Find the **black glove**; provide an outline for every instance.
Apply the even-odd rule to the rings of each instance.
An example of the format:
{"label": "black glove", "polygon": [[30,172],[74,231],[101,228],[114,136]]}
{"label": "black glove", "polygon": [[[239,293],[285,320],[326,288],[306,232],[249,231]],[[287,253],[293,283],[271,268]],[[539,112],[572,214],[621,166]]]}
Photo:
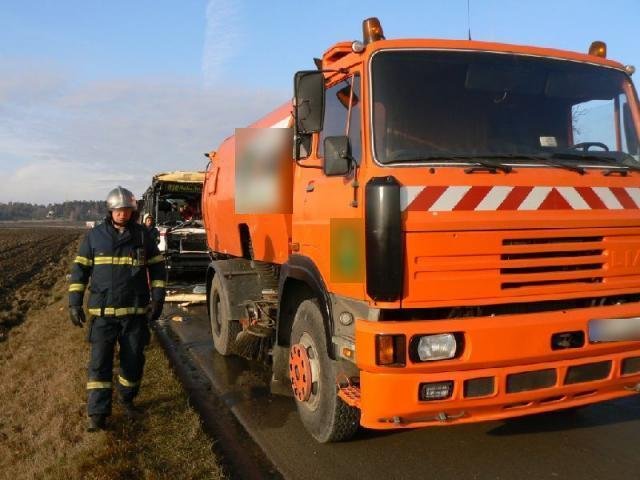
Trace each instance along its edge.
{"label": "black glove", "polygon": [[69,309],[70,319],[73,324],[78,327],[83,327],[83,325],[86,321],[85,313],[84,312],[83,307],[79,306],[70,306]]}
{"label": "black glove", "polygon": [[146,316],[148,321],[153,321],[157,320],[160,316],[162,312],[164,302],[157,300],[152,300],[148,307]]}

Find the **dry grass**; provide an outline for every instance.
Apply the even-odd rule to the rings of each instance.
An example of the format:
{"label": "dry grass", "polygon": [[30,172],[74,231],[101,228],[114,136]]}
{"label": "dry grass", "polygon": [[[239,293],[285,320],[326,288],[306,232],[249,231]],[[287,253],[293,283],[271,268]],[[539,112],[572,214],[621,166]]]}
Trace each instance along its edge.
{"label": "dry grass", "polygon": [[52,290],[51,299],[63,297],[38,311],[29,313],[26,321],[12,330],[8,340],[0,344],[0,477],[15,480],[25,478],[93,478],[97,479],[132,478],[223,478],[223,473],[214,456],[210,439],[203,433],[197,414],[192,410],[181,386],[173,375],[158,343],[154,339],[147,351],[147,364],[138,403],[147,410],[143,418],[133,423],[126,419],[116,402],[108,431],[90,434],[85,432],[86,418],[86,366],[88,359],[88,345],[85,339],[86,329],[73,328],[67,317],[64,280],[60,279]]}

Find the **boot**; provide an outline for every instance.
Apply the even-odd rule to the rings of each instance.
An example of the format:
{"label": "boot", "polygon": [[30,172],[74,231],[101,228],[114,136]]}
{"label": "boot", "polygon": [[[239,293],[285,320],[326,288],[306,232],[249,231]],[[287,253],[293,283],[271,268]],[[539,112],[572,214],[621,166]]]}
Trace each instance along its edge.
{"label": "boot", "polygon": [[101,430],[106,430],[106,416],[102,415],[90,415],[87,430],[89,432],[95,432]]}
{"label": "boot", "polygon": [[122,400],[121,402],[123,406],[125,415],[131,419],[137,419],[141,417],[143,413],[142,409],[134,404],[132,400]]}

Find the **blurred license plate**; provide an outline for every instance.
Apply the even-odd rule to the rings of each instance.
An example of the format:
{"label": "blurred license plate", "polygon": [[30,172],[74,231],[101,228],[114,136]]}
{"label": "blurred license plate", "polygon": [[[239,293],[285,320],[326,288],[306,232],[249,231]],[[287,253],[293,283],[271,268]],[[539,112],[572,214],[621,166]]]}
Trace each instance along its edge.
{"label": "blurred license plate", "polygon": [[631,341],[636,340],[640,340],[640,317],[631,317],[627,318],[603,319],[590,320],[588,326],[589,340],[593,342]]}

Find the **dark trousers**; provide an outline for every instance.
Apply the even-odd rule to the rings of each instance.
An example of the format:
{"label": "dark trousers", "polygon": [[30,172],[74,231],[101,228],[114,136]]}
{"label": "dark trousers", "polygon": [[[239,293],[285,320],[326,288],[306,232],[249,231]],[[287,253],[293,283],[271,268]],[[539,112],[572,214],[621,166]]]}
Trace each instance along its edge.
{"label": "dark trousers", "polygon": [[120,317],[94,317],[91,323],[88,337],[91,345],[90,360],[88,370],[88,415],[110,415],[112,406],[112,392],[113,362],[115,343],[119,343],[120,372],[116,381],[119,394],[123,401],[131,401],[137,395],[145,364],[144,347],[149,343],[150,335],[146,317],[139,315]]}

